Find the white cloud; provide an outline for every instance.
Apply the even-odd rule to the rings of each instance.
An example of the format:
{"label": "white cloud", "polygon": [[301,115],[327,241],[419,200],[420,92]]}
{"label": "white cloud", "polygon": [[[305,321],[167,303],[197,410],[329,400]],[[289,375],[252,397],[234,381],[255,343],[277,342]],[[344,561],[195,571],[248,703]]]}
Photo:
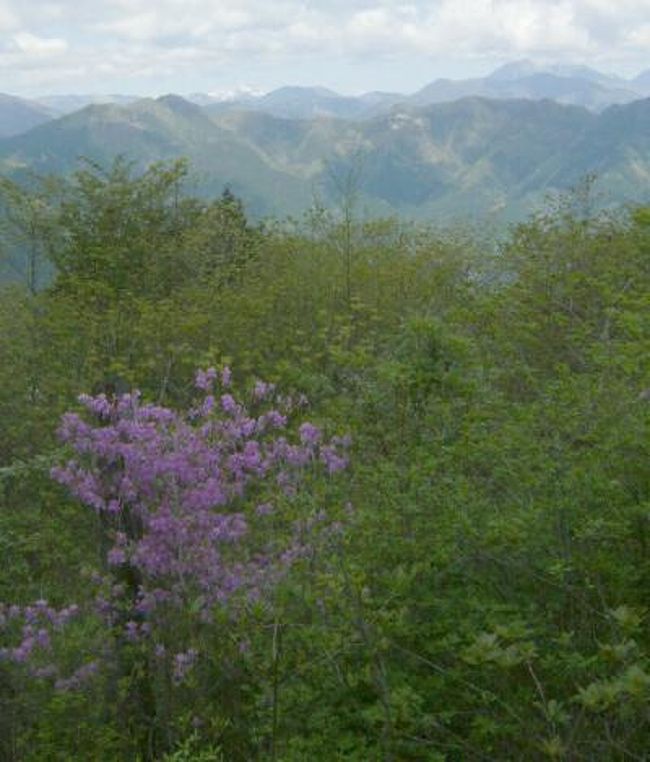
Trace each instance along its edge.
{"label": "white cloud", "polygon": [[627,40],[631,46],[637,47],[644,50],[650,50],[650,23],[641,26],[630,31],[627,37]]}
{"label": "white cloud", "polygon": [[[220,8],[219,12],[206,15],[201,3],[187,3],[178,10],[169,7],[167,13],[163,13],[159,4],[152,11],[151,4],[111,20],[98,23],[95,29],[113,34],[118,38],[154,42],[161,39],[188,36],[199,39],[207,37],[211,34],[244,28],[252,22],[250,15],[245,11],[234,8]],[[172,4],[167,0],[167,5]]]}
{"label": "white cloud", "polygon": [[577,23],[574,5],[569,1],[550,3],[539,0],[468,0],[461,4],[453,0],[443,0],[436,5],[381,7],[365,9],[351,15],[343,30],[349,45],[358,50],[417,52],[424,55],[512,56],[550,54],[575,56],[593,52],[594,43],[588,30]]}
{"label": "white cloud", "polygon": [[29,32],[20,32],[13,35],[12,39],[15,46],[19,51],[30,56],[34,56],[45,57],[66,52],[68,45],[64,39],[58,38],[50,38],[40,37]]}
{"label": "white cloud", "polygon": [[18,20],[9,3],[0,1],[0,32],[12,30],[18,26]]}
{"label": "white cloud", "polygon": [[[198,81],[229,89],[246,80],[267,87],[272,76],[286,82],[312,80],[334,85],[334,78],[345,89],[345,77],[362,70],[367,72],[367,87],[382,87],[382,81],[372,81],[373,72],[382,66],[402,67],[415,87],[433,66],[461,69],[470,61],[487,68],[499,61],[522,57],[620,66],[630,71],[649,67],[650,0],[329,0],[108,0],[80,3],[76,0],[0,0],[0,32],[5,32],[5,44],[0,40],[0,91],[15,87],[69,89],[84,86],[92,89],[150,87],[153,82],[163,90],[187,81],[186,92],[195,88]],[[449,72],[438,67],[437,74],[444,76]],[[323,72],[331,78],[323,82]]]}

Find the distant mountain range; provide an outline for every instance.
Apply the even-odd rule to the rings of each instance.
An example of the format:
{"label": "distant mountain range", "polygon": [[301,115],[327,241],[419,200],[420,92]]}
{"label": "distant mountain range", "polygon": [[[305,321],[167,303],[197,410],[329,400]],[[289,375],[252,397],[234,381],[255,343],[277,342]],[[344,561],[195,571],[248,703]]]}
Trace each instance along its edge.
{"label": "distant mountain range", "polygon": [[559,103],[582,106],[597,112],[615,104],[628,103],[650,94],[643,86],[635,82],[605,75],[586,67],[555,67],[540,69],[529,62],[525,61],[503,66],[487,77],[457,81],[447,80],[436,80],[411,97],[410,101],[423,106],[470,96],[478,96],[500,99],[522,98],[532,100],[549,99]]}
{"label": "distant mountain range", "polygon": [[[43,123],[22,134],[0,140],[0,171],[19,177],[29,173],[68,172],[75,168],[81,155],[104,163],[121,153],[143,166],[153,161],[184,156],[192,162],[194,192],[217,194],[227,185],[244,199],[251,214],[281,216],[303,212],[318,194],[326,203],[337,200],[331,177],[344,178],[351,170],[358,171],[360,203],[369,213],[399,213],[416,218],[441,219],[488,216],[498,222],[525,214],[550,191],[569,188],[587,173],[597,172],[604,204],[650,200],[650,98],[610,107],[598,113],[583,107],[544,100],[467,97],[444,103],[397,102],[373,116],[286,118],[250,108],[216,108],[214,103],[200,106],[176,95],[121,104],[96,104]],[[504,68],[491,76],[495,82],[521,82],[516,70]],[[296,92],[275,92],[275,103],[287,108]],[[377,95],[370,109],[391,96]],[[317,91],[320,99],[333,98],[327,91]]]}
{"label": "distant mountain range", "polygon": [[472,96],[499,99],[520,98],[534,100],[548,99],[569,105],[580,105],[597,112],[615,104],[624,104],[650,95],[650,69],[631,80],[604,74],[584,66],[554,66],[542,67],[525,60],[504,65],[486,77],[461,80],[437,79],[412,95],[394,93],[372,92],[357,96],[344,96],[325,88],[284,87],[264,95],[235,95],[225,99],[197,94],[189,98],[216,113],[232,110],[254,110],[285,118],[313,118],[321,116],[349,119],[365,119],[372,118],[388,111],[396,105],[426,106]]}
{"label": "distant mountain range", "polygon": [[[325,117],[359,120],[376,117],[398,105],[425,106],[472,96],[499,99],[520,98],[534,100],[549,99],[563,104],[583,106],[597,112],[615,104],[625,104],[650,95],[650,68],[632,79],[604,74],[587,66],[564,65],[539,65],[527,60],[504,64],[486,77],[461,80],[437,79],[413,94],[370,92],[357,96],[345,96],[323,87],[283,87],[265,94],[247,91],[224,94],[192,93],[184,98],[215,113],[237,110],[251,110],[289,119],[309,119]],[[19,134],[46,120],[68,114],[94,104],[129,105],[140,98],[132,95],[67,94],[46,96],[30,100],[0,95],[0,137]]]}
{"label": "distant mountain range", "polygon": [[4,94],[0,94],[0,138],[8,137],[19,134],[55,118],[56,114],[41,103]]}

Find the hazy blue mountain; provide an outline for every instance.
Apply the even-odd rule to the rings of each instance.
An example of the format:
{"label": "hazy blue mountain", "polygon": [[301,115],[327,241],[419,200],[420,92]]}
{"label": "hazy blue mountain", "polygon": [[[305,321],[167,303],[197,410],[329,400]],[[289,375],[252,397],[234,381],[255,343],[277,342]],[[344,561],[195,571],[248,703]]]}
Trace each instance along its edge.
{"label": "hazy blue mountain", "polygon": [[39,103],[5,94],[0,94],[0,139],[20,134],[52,119],[55,115],[49,110]]}
{"label": "hazy blue mountain", "polygon": [[467,211],[476,213],[499,210],[532,191],[537,192],[543,183],[532,181],[550,155],[557,154],[576,135],[587,129],[593,118],[586,110],[561,107],[551,103],[528,103],[524,101],[494,101],[472,98],[413,111],[400,111],[373,123],[370,135],[373,145],[364,159],[368,190],[397,208],[412,206],[458,214]]}
{"label": "hazy blue mountain", "polygon": [[[596,115],[585,108],[565,106],[548,101],[517,100],[513,101],[472,98],[424,107],[396,106],[391,113],[361,122],[332,119],[290,120],[252,112],[230,112],[214,116],[215,122],[230,131],[276,169],[308,179],[326,191],[328,172],[343,174],[356,162],[360,162],[365,202],[369,208],[379,211],[397,210],[417,216],[508,211],[515,214],[529,208],[549,190],[568,188],[589,172],[598,171],[603,174],[601,185],[609,200],[647,197],[649,185],[643,175],[650,170],[650,131],[642,120],[650,113],[650,101],[642,101]],[[610,127],[612,120],[624,120],[631,116],[626,129]]]}
{"label": "hazy blue mountain", "polygon": [[36,101],[43,105],[52,112],[60,116],[77,111],[90,105],[105,104],[112,104],[125,105],[140,100],[139,96],[135,96],[115,94],[101,95],[103,94],[64,94],[60,95],[51,95],[39,97]]}
{"label": "hazy blue mountain", "polygon": [[533,62],[527,59],[524,59],[504,64],[500,66],[484,78],[496,81],[512,81],[535,74],[539,71],[539,66]]}
{"label": "hazy blue mountain", "polygon": [[635,77],[632,81],[635,86],[646,94],[650,95],[650,69],[647,69]]}
{"label": "hazy blue mountain", "polygon": [[283,87],[261,96],[244,95],[233,99],[221,100],[206,104],[206,109],[215,114],[236,110],[246,110],[263,112],[277,117],[296,119],[310,119],[322,117],[330,117],[346,119],[364,119],[386,110],[397,103],[405,101],[408,96],[391,93],[373,92],[357,96],[344,96],[326,88],[316,87]]}
{"label": "hazy blue mountain", "polygon": [[617,87],[625,87],[629,86],[629,81],[620,76],[601,72],[585,65],[565,64],[555,64],[544,68],[546,71],[561,76],[573,78],[578,78],[598,83],[606,86]]}
{"label": "hazy blue mountain", "polygon": [[[601,72],[587,66],[560,64],[545,65],[521,59],[499,67],[487,76],[462,80],[436,79],[413,94],[374,91],[355,96],[343,95],[327,88],[287,86],[262,94],[245,88],[224,94],[192,93],[185,99],[203,107],[213,116],[235,111],[261,112],[285,119],[302,119],[335,118],[349,120],[366,120],[388,113],[397,105],[424,106],[472,97],[503,99],[553,100],[559,103],[583,106],[594,111],[602,111],[611,105],[629,103],[650,95],[650,69],[629,80]],[[0,137],[16,135],[53,117],[71,114],[90,105],[110,105],[127,106],[141,100],[137,96],[118,94],[61,94],[44,96],[30,101],[10,96],[0,96]]]}
{"label": "hazy blue mountain", "polygon": [[504,65],[486,77],[463,80],[437,79],[410,97],[411,102],[418,105],[426,105],[445,102],[471,96],[502,99],[523,98],[533,100],[550,99],[560,103],[583,106],[596,111],[600,111],[616,103],[628,103],[642,97],[642,92],[630,82],[609,77],[586,67],[554,67],[545,71],[528,60]]}
{"label": "hazy blue mountain", "polygon": [[275,170],[230,132],[218,127],[200,107],[177,96],[170,95],[157,99],[142,99],[125,107],[113,104],[92,105],[16,137],[0,141],[0,167],[18,177],[32,170],[42,173],[67,173],[79,166],[79,159],[84,157],[107,164],[117,155],[124,155],[142,167],[155,161],[186,156],[195,170],[193,180],[198,192],[216,194],[227,185],[235,192],[245,197],[252,212],[259,215],[282,213],[302,207],[305,188],[290,177]]}
{"label": "hazy blue mountain", "polygon": [[559,168],[554,180],[560,184],[572,183],[581,173],[596,172],[602,179],[600,185],[611,196],[621,201],[634,202],[641,201],[650,202],[650,98],[622,106],[612,106],[595,120],[590,130],[581,135],[572,146],[572,161]]}
{"label": "hazy blue mountain", "polygon": [[646,201],[650,194],[650,99],[608,108],[599,115],[583,107],[562,105],[548,100],[500,100],[475,97],[421,107],[409,104],[396,106],[388,113],[364,120],[332,118],[288,119],[252,110],[214,112],[171,94],[156,100],[144,99],[127,106],[105,105],[91,106],[12,138],[0,140],[0,169],[19,175],[26,170],[66,172],[74,168],[80,155],[104,162],[121,153],[141,164],[186,155],[195,167],[195,191],[218,194],[226,184],[244,199],[253,214],[293,214],[309,208],[315,192],[329,202],[335,201],[332,178],[343,178],[352,169],[359,169],[362,206],[371,212],[390,213],[397,211],[413,217],[447,219],[470,215],[514,218],[528,211],[550,191],[566,189],[590,172],[599,172],[603,202]]}
{"label": "hazy blue mountain", "polygon": [[239,103],[243,103],[254,96],[248,93],[242,92],[220,95],[199,92],[195,92],[184,96],[186,100],[202,107],[217,107],[220,105],[227,105],[235,102]]}
{"label": "hazy blue mountain", "polygon": [[526,58],[518,61],[510,62],[499,67],[485,78],[494,81],[512,81],[542,73],[551,74],[561,77],[583,80],[616,87],[624,87],[629,84],[626,80],[618,76],[606,74],[585,65],[563,64],[538,64]]}
{"label": "hazy blue mountain", "polygon": [[263,95],[246,92],[220,98],[202,94],[194,94],[188,99],[204,106],[213,114],[245,110],[266,113],[276,117],[296,119],[310,119],[325,117],[360,120],[372,118],[387,113],[398,104],[423,106],[457,100],[468,97],[481,97],[495,99],[526,99],[535,100],[550,99],[560,103],[583,106],[595,111],[601,111],[611,105],[628,103],[643,97],[650,91],[650,85],[642,75],[630,81],[580,65],[542,65],[526,60],[504,64],[486,77],[459,80],[436,79],[414,94],[371,92],[356,96],[345,96],[328,89],[319,87],[283,87]]}

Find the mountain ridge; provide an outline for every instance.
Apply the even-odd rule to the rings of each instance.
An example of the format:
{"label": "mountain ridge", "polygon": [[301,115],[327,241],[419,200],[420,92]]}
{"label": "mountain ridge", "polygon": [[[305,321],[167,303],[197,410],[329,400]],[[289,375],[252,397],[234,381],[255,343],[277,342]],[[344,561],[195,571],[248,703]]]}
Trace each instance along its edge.
{"label": "mountain ridge", "polygon": [[[598,112],[616,103],[627,103],[650,96],[650,70],[643,71],[631,79],[604,73],[583,65],[541,64],[525,59],[506,63],[484,76],[467,79],[434,79],[412,94],[372,91],[356,95],[344,95],[322,86],[299,86],[285,85],[264,94],[247,88],[227,94],[192,93],[181,97],[206,109],[213,115],[235,110],[249,110],[294,119],[332,118],[367,120],[388,112],[397,105],[415,104],[421,106],[475,96],[499,99],[524,98],[535,100],[550,98],[562,103],[585,106]],[[13,96],[0,96],[0,137],[15,136],[49,119],[64,116],[91,105],[111,104],[125,107],[141,100],[140,96],[117,94],[65,94],[44,96],[30,100]]]}
{"label": "mountain ridge", "polygon": [[468,98],[424,107],[406,104],[364,121],[335,118],[290,119],[247,110],[213,113],[174,94],[154,99],[143,99],[128,105],[94,105],[0,142],[0,170],[19,178],[33,172],[71,172],[82,155],[106,164],[122,153],[142,167],[156,161],[187,157],[195,169],[192,179],[200,193],[213,194],[228,186],[243,199],[254,216],[298,214],[306,210],[316,194],[333,203],[337,201],[331,178],[348,176],[357,165],[360,171],[360,197],[364,208],[373,214],[399,213],[417,218],[491,214],[495,209],[512,218],[527,212],[549,192],[566,189],[590,172],[598,172],[612,203],[647,198],[650,174],[650,98],[611,107],[598,114],[581,106],[563,105],[550,100]]}

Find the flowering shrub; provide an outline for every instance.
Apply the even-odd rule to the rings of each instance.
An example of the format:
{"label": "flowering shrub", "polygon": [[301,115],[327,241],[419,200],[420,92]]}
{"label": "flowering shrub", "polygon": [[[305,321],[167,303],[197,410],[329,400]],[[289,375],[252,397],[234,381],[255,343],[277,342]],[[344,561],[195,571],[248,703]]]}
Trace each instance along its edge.
{"label": "flowering shrub", "polygon": [[[298,493],[306,471],[316,469],[332,475],[347,466],[347,439],[337,437],[326,443],[320,430],[309,422],[301,424],[295,442],[286,432],[291,413],[305,403],[277,396],[273,385],[257,382],[251,394],[251,410],[230,392],[231,371],[211,368],[196,374],[196,386],[201,392],[200,404],[185,414],[142,401],[137,392],[112,399],[105,395],[80,397],[87,414],[67,413],[62,419],[59,435],[74,451],[74,459],[52,470],[52,477],[99,515],[105,547],[104,571],[94,577],[98,587],[95,602],[97,612],[122,643],[152,641],[155,654],[165,656],[165,641],[173,640],[173,612],[189,612],[203,623],[210,623],[217,609],[231,603],[235,595],[258,599],[294,560],[307,552],[305,530],[323,517],[283,523],[276,510],[278,499],[290,499]],[[29,621],[20,646],[0,651],[0,659],[26,660],[37,644],[49,644],[49,633]],[[171,654],[174,681],[180,681],[199,655],[191,648]],[[42,615],[57,627],[62,615]]]}
{"label": "flowering shrub", "polygon": [[51,651],[51,643],[50,630],[60,631],[71,618],[79,613],[78,606],[74,605],[58,610],[49,606],[46,600],[41,599],[28,606],[8,605],[0,603],[0,632],[19,632],[19,645],[12,647],[0,647],[0,661],[4,660],[16,663],[26,663],[36,652],[47,653]]}

